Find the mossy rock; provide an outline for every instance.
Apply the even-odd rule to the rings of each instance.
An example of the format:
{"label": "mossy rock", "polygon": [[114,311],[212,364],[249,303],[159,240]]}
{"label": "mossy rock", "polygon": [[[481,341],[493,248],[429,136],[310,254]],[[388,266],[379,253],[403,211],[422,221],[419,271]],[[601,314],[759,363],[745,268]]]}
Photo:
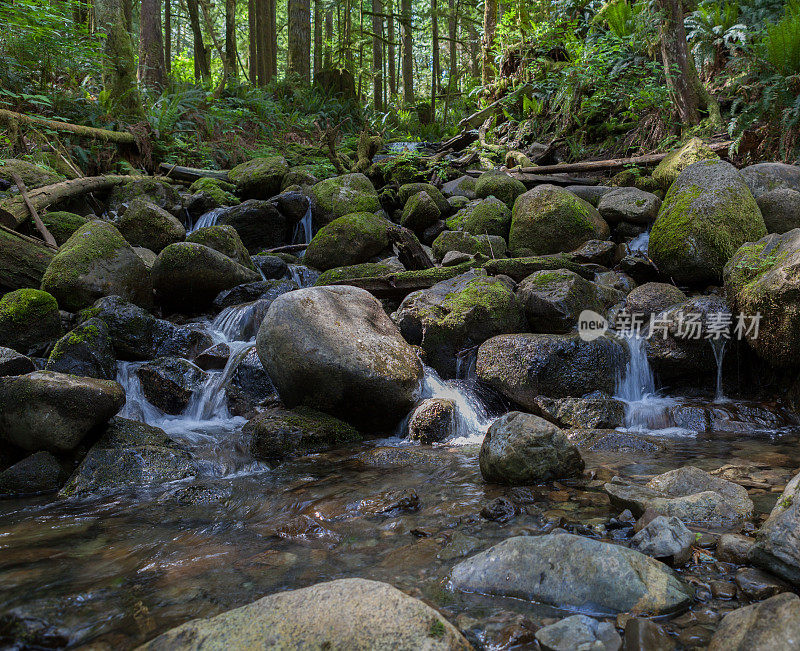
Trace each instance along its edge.
{"label": "mossy rock", "polygon": [[572,271],[586,279],[591,280],[594,275],[593,271],[587,269],[563,256],[531,256],[527,257],[498,259],[485,262],[484,267],[490,275],[506,275],[519,282],[537,271],[565,269]]}
{"label": "mossy rock", "polygon": [[401,219],[401,224],[417,233],[421,233],[427,228],[431,226],[439,220],[442,214],[436,202],[426,191],[423,190],[411,196],[405,205]]}
{"label": "mossy rock", "polygon": [[236,229],[229,225],[215,225],[207,227],[200,228],[189,235],[185,241],[201,244],[222,253],[246,268],[256,271],[256,268]]}
{"label": "mossy rock", "polygon": [[310,187],[318,183],[320,179],[309,169],[303,166],[291,167],[288,172],[284,175],[281,186],[281,191],[291,186],[299,186],[302,188]]}
{"label": "mossy rock", "polygon": [[381,262],[379,263],[365,263],[334,268],[328,270],[322,273],[316,281],[314,286],[320,286],[340,283],[344,281],[356,279],[382,277],[398,273],[397,267]]}
{"label": "mossy rock", "polygon": [[207,177],[201,177],[192,183],[189,189],[191,193],[206,192],[218,206],[228,206],[237,205],[241,202],[233,193],[236,189],[235,185],[218,179]]}
{"label": "mossy rock", "polygon": [[73,375],[111,380],[115,379],[117,370],[116,361],[108,326],[103,320],[93,317],[80,324],[56,342],[45,366],[45,370]]}
{"label": "mossy rock", "polygon": [[180,196],[175,187],[165,180],[160,178],[144,178],[133,180],[122,185],[118,185],[114,187],[109,197],[108,206],[110,210],[117,212],[122,208],[122,204],[129,204],[135,199],[140,198],[152,203],[177,217],[182,217],[183,211],[183,204]]}
{"label": "mossy rock", "polygon": [[442,189],[443,194],[447,197],[461,196],[471,200],[475,199],[477,195],[475,191],[476,183],[476,179],[470,176],[463,175],[453,180],[444,183]]}
{"label": "mossy rock", "polygon": [[719,160],[719,156],[707,146],[703,142],[700,138],[694,137],[679,148],[670,152],[658,165],[652,173],[652,178],[662,189],[667,190],[678,177],[681,172],[689,166],[703,160]]}
{"label": "mossy rock", "polygon": [[398,191],[398,197],[402,205],[405,205],[411,197],[424,190],[436,204],[442,214],[446,214],[450,211],[450,206],[447,200],[438,188],[429,183],[408,183],[401,186]]}
{"label": "mossy rock", "polygon": [[323,271],[331,269],[365,262],[390,246],[389,232],[393,225],[386,219],[371,213],[353,213],[334,220],[322,228],[315,234],[306,251],[304,262],[310,266]]}
{"label": "mossy rock", "polygon": [[80,215],[71,212],[63,211],[55,211],[46,213],[41,216],[42,221],[53,236],[59,246],[65,243],[78,228],[91,220]]}
{"label": "mossy rock", "polygon": [[380,203],[377,192],[368,178],[364,174],[356,173],[335,177],[322,181],[311,187],[310,192],[314,218],[317,223],[323,225],[348,214],[360,212],[375,212],[381,209]]}
{"label": "mossy rock", "polygon": [[494,197],[489,197],[466,209],[463,219],[462,227],[465,231],[474,235],[484,235],[497,236],[508,239],[512,218],[511,210],[503,201]]}
{"label": "mossy rock", "polygon": [[149,269],[114,225],[104,221],[94,220],[82,225],[60,249],[44,273],[41,288],[54,296],[62,309],[74,312],[90,305],[101,296],[117,295],[143,307],[152,305],[152,286]]}
{"label": "mossy rock", "polygon": [[122,215],[118,217],[115,223],[120,232],[131,245],[137,247],[143,247],[157,253],[170,244],[183,240],[186,236],[186,231],[182,223],[170,213],[154,204],[142,198],[132,200]]}
{"label": "mossy rock", "polygon": [[228,175],[230,181],[235,184],[239,192],[246,198],[259,199],[266,199],[279,193],[284,176],[289,170],[288,162],[281,156],[267,156],[269,157],[256,158],[241,164],[231,169]]}
{"label": "mossy rock", "polygon": [[25,288],[10,292],[0,297],[0,341],[2,345],[13,349],[26,355],[31,350],[53,341],[61,336],[62,330],[58,303],[50,293],[36,289]]}
{"label": "mossy rock", "polygon": [[373,164],[371,174],[377,178],[381,178],[385,184],[394,183],[401,186],[410,183],[423,182],[430,176],[427,162],[424,158],[413,153],[405,153],[397,156],[386,158]]}
{"label": "mossy rock", "polygon": [[525,193],[525,187],[523,183],[503,172],[494,170],[483,173],[476,181],[475,192],[478,198],[486,198],[493,196],[500,200],[510,208],[512,208],[517,197]]}
{"label": "mossy rock", "polygon": [[760,210],[741,173],[729,163],[719,160],[705,160],[689,166],[679,175],[667,194],[651,231],[648,253],[661,272],[678,283],[693,284],[718,283],[721,279],[724,266],[744,242],[756,240],[766,235],[766,229]]}
{"label": "mossy rock", "polygon": [[432,246],[433,253],[437,260],[442,260],[449,251],[456,251],[470,255],[481,254],[490,258],[497,258],[504,257],[506,250],[506,244],[502,237],[482,235],[475,236],[463,231],[444,231],[437,237]]}
{"label": "mossy rock", "polygon": [[593,206],[566,190],[546,183],[535,188],[518,197],[514,205],[509,236],[509,248],[517,255],[538,255],[572,251],[588,240],[596,239],[605,240],[610,236],[610,228]]}
{"label": "mossy rock", "polygon": [[64,181],[66,177],[58,173],[51,168],[28,161],[15,159],[0,160],[0,178],[11,184],[14,189],[16,186],[12,174],[17,174],[28,189],[32,189]]}
{"label": "mossy rock", "polygon": [[251,436],[250,453],[257,459],[274,462],[282,461],[291,456],[322,452],[335,448],[360,442],[363,438],[356,428],[332,416],[310,408],[301,406],[290,410],[282,409],[274,409],[258,415],[243,426],[242,432]]}

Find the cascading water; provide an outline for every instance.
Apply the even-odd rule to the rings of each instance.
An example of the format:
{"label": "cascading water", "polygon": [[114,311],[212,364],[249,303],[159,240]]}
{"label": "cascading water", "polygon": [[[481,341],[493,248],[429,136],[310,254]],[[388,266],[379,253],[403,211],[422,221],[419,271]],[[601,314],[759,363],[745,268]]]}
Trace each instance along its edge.
{"label": "cascading water", "polygon": [[719,403],[728,401],[724,394],[722,379],[723,381],[723,364],[726,346],[727,346],[727,339],[722,338],[718,339],[709,339],[713,351],[717,367],[716,382],[716,386],[714,402]]}
{"label": "cascading water", "polygon": [[306,288],[312,286],[316,281],[319,276],[319,273],[304,265],[296,264],[289,264],[288,267],[291,279],[301,288]]}
{"label": "cascading water", "polygon": [[[310,204],[301,220],[296,226],[293,235],[293,242],[300,244],[309,244],[313,236],[313,220]],[[302,236],[302,240],[298,241],[301,234]]]}
{"label": "cascading water", "polygon": [[225,212],[226,208],[222,207],[215,208],[205,213],[199,217],[197,221],[188,231],[188,233],[192,233],[203,227],[207,227],[216,225],[219,218]]}
{"label": "cascading water", "polygon": [[633,253],[640,252],[646,255],[648,252],[650,235],[650,231],[648,230],[633,238],[628,245],[629,252]]}
{"label": "cascading water", "polygon": [[456,357],[456,378],[460,380],[473,380],[476,376],[476,369],[478,346],[473,347],[459,352]]}

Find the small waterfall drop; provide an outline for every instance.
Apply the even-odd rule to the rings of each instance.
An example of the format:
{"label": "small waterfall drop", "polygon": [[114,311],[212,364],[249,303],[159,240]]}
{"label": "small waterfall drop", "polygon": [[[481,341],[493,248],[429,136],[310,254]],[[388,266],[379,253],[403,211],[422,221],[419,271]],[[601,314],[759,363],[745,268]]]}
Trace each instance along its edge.
{"label": "small waterfall drop", "polygon": [[317,272],[304,265],[298,264],[289,264],[288,266],[290,277],[298,286],[300,288],[306,288],[312,286],[316,281],[320,274]]}
{"label": "small waterfall drop", "polygon": [[716,380],[716,386],[714,402],[720,403],[728,401],[724,394],[723,383],[723,363],[725,354],[725,350],[727,346],[727,339],[721,338],[719,339],[708,339],[714,354],[717,367]]}
{"label": "small waterfall drop", "polygon": [[476,366],[477,362],[478,346],[460,351],[456,356],[456,378],[460,380],[473,380],[476,376]]}
{"label": "small waterfall drop", "polygon": [[646,230],[646,231],[633,238],[628,245],[628,248],[631,253],[639,252],[647,255],[648,253],[650,234],[650,230]]}
{"label": "small waterfall drop", "polygon": [[216,225],[219,218],[225,212],[226,208],[224,207],[218,207],[207,212],[200,216],[195,224],[191,226],[187,233],[188,234],[192,233],[202,228]]}
{"label": "small waterfall drop", "polygon": [[[300,244],[309,244],[313,236],[313,221],[311,208],[310,204],[303,217],[295,227],[293,238],[293,242]],[[299,239],[302,234],[302,240]]]}

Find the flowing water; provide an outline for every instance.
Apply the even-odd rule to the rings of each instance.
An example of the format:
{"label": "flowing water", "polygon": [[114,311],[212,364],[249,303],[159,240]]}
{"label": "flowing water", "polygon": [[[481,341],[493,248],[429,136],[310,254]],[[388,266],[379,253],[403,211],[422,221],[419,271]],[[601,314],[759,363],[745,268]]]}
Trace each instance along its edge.
{"label": "flowing water", "polygon": [[294,232],[292,242],[299,244],[309,244],[313,237],[313,222],[311,206],[309,205],[302,219],[296,226]]}
{"label": "flowing water", "polygon": [[631,240],[628,245],[629,251],[632,253],[639,252],[647,255],[648,253],[650,235],[650,231],[646,230]]}
{"label": "flowing water", "polygon": [[197,222],[190,226],[186,234],[190,234],[202,228],[216,225],[219,218],[225,212],[226,208],[224,207],[218,207],[220,208],[215,208],[205,213],[198,218]]}

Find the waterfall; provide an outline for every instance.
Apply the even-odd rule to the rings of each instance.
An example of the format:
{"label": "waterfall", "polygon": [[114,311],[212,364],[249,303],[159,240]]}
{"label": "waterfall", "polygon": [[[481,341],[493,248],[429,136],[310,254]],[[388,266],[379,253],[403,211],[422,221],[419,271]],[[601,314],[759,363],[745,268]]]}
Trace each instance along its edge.
{"label": "waterfall", "polygon": [[224,207],[218,207],[207,212],[200,216],[195,224],[191,226],[187,233],[188,234],[192,233],[203,227],[207,227],[216,225],[219,218],[228,209]]}
{"label": "waterfall", "polygon": [[456,355],[456,378],[460,380],[473,380],[476,376],[476,367],[478,350],[479,346],[475,346],[461,351]]}
{"label": "waterfall", "polygon": [[257,300],[250,303],[227,307],[220,312],[211,324],[212,336],[217,339],[216,343],[223,342],[227,343],[237,341],[253,341],[269,303],[264,300]]}
{"label": "waterfall", "polygon": [[192,397],[189,404],[182,415],[192,421],[205,421],[213,419],[228,420],[232,417],[227,406],[226,393],[225,388],[231,377],[242,360],[255,346],[252,342],[237,341],[230,344],[230,355],[224,368],[220,371],[209,371],[209,376],[201,390],[197,391]]}
{"label": "waterfall", "polygon": [[712,348],[717,367],[716,380],[716,387],[714,401],[718,403],[727,401],[724,393],[722,381],[723,379],[723,364],[727,342],[724,337],[719,339],[708,339]]}
{"label": "waterfall", "polygon": [[312,286],[316,281],[319,276],[319,273],[312,270],[307,266],[298,264],[289,264],[288,267],[291,279],[297,284],[300,289]]}
{"label": "waterfall", "polygon": [[[313,223],[311,207],[310,204],[300,222],[296,225],[293,236],[293,241],[299,244],[309,244],[313,236]],[[298,237],[301,233],[302,229],[302,241],[298,242]]]}
{"label": "waterfall", "polygon": [[458,381],[443,381],[432,368],[425,366],[423,384],[420,399],[437,398],[453,401],[455,408],[455,429],[454,436],[446,442],[453,445],[480,444],[485,434],[494,419],[490,417],[485,406],[478,396],[466,383]]}
{"label": "waterfall", "polygon": [[631,253],[640,252],[646,255],[648,254],[650,231],[648,230],[632,239],[628,245],[628,248]]}
{"label": "waterfall", "polygon": [[117,365],[117,381],[123,388],[126,398],[125,404],[118,414],[121,417],[142,422],[153,425],[157,425],[165,419],[166,415],[159,409],[146,400],[136,371],[142,363],[119,361]]}

